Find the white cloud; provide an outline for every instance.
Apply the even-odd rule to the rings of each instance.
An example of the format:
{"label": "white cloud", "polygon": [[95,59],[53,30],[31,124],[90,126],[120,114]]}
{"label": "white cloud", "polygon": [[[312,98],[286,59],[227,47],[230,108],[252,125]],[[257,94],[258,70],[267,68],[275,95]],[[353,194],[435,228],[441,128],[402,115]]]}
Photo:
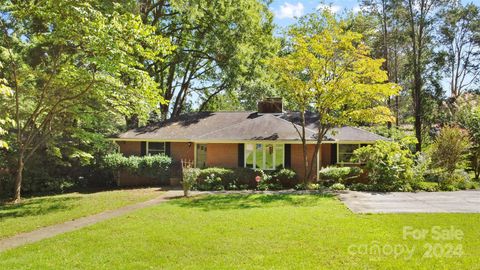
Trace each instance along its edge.
{"label": "white cloud", "polygon": [[332,13],[336,13],[340,11],[342,7],[337,5],[332,5],[320,4],[316,6],[317,11],[318,10],[322,10],[327,9],[331,11]]}
{"label": "white cloud", "polygon": [[287,2],[284,2],[280,7],[275,13],[278,19],[299,17],[303,15],[304,8],[303,4],[299,2],[295,4],[291,4]]}

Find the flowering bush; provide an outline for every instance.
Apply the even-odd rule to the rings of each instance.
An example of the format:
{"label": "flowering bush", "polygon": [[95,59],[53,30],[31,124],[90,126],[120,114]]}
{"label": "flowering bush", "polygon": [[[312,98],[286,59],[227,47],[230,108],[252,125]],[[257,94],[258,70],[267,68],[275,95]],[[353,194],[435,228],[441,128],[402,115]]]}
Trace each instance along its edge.
{"label": "flowering bush", "polygon": [[183,186],[184,194],[186,197],[189,195],[189,191],[192,189],[196,182],[199,174],[200,173],[200,169],[196,168],[185,168],[182,170],[183,174],[181,185]]}

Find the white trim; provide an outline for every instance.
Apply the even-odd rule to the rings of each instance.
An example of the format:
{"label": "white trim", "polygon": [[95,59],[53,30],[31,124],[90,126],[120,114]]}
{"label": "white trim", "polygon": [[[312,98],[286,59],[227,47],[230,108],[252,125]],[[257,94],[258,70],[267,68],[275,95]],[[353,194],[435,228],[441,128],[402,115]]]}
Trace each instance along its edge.
{"label": "white trim", "polygon": [[[244,145],[243,149],[244,151],[244,163],[243,161],[244,166],[242,167],[247,168],[247,144],[249,144],[253,145],[253,168],[251,169],[271,170],[275,170],[277,166],[276,157],[276,145],[281,145],[283,150],[282,158],[281,163],[284,167],[285,166],[284,161],[285,163],[285,144],[281,143],[260,143],[256,142],[258,143],[243,143]],[[265,145],[267,145],[270,144],[273,146],[273,168],[265,168],[266,162],[266,149]],[[258,165],[256,160],[257,144],[261,144],[262,146],[262,162],[261,167],[257,166]]]}

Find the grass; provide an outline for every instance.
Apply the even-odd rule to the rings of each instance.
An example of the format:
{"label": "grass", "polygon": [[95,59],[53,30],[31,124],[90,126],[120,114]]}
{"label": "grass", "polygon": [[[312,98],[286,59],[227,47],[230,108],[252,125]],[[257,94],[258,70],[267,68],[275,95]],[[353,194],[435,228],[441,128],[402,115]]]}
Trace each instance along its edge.
{"label": "grass", "polygon": [[70,193],[61,195],[36,197],[25,199],[19,204],[0,204],[0,239],[20,233],[34,230],[38,228],[63,222],[81,217],[86,216],[121,207],[130,204],[147,200],[160,195],[159,189],[149,188],[145,189],[119,190],[88,193]]}
{"label": "grass", "polygon": [[[0,254],[0,269],[227,269],[376,269],[480,269],[480,214],[386,214],[364,215],[354,214],[335,198],[318,195],[231,195],[214,195],[188,199],[179,199],[145,209],[89,227],[9,251]],[[462,231],[464,235],[461,240],[436,241],[429,235],[423,240],[403,239],[404,226],[429,230],[435,225],[445,229],[454,228]],[[374,254],[366,254],[358,251],[365,246],[395,247],[401,245],[416,249],[410,259],[404,255],[396,257],[387,251]],[[427,243],[438,244],[445,249],[449,244],[461,245],[463,254],[449,259],[448,254],[436,252],[437,257],[423,258]]]}

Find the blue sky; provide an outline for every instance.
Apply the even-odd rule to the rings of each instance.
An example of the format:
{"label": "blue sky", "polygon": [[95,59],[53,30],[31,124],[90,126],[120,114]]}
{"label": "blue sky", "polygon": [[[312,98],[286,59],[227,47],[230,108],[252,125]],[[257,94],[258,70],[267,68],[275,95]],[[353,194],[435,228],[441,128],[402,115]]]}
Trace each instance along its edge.
{"label": "blue sky", "polygon": [[358,0],[344,0],[338,1],[324,2],[316,0],[274,0],[272,4],[271,3],[271,8],[274,13],[275,17],[275,23],[282,27],[286,26],[294,22],[294,18],[305,14],[313,12],[321,7],[329,6],[334,12],[340,12],[345,9],[358,9]]}
{"label": "blue sky", "polygon": [[[359,1],[355,0],[322,1],[316,0],[274,0],[271,6],[271,8],[275,15],[275,22],[278,26],[283,27],[293,23],[295,21],[294,18],[305,14],[313,12],[319,8],[323,7],[328,6],[335,12],[341,12],[347,9],[350,10],[359,10]],[[464,4],[472,2],[476,4],[476,5],[480,5],[480,0],[461,0]]]}

